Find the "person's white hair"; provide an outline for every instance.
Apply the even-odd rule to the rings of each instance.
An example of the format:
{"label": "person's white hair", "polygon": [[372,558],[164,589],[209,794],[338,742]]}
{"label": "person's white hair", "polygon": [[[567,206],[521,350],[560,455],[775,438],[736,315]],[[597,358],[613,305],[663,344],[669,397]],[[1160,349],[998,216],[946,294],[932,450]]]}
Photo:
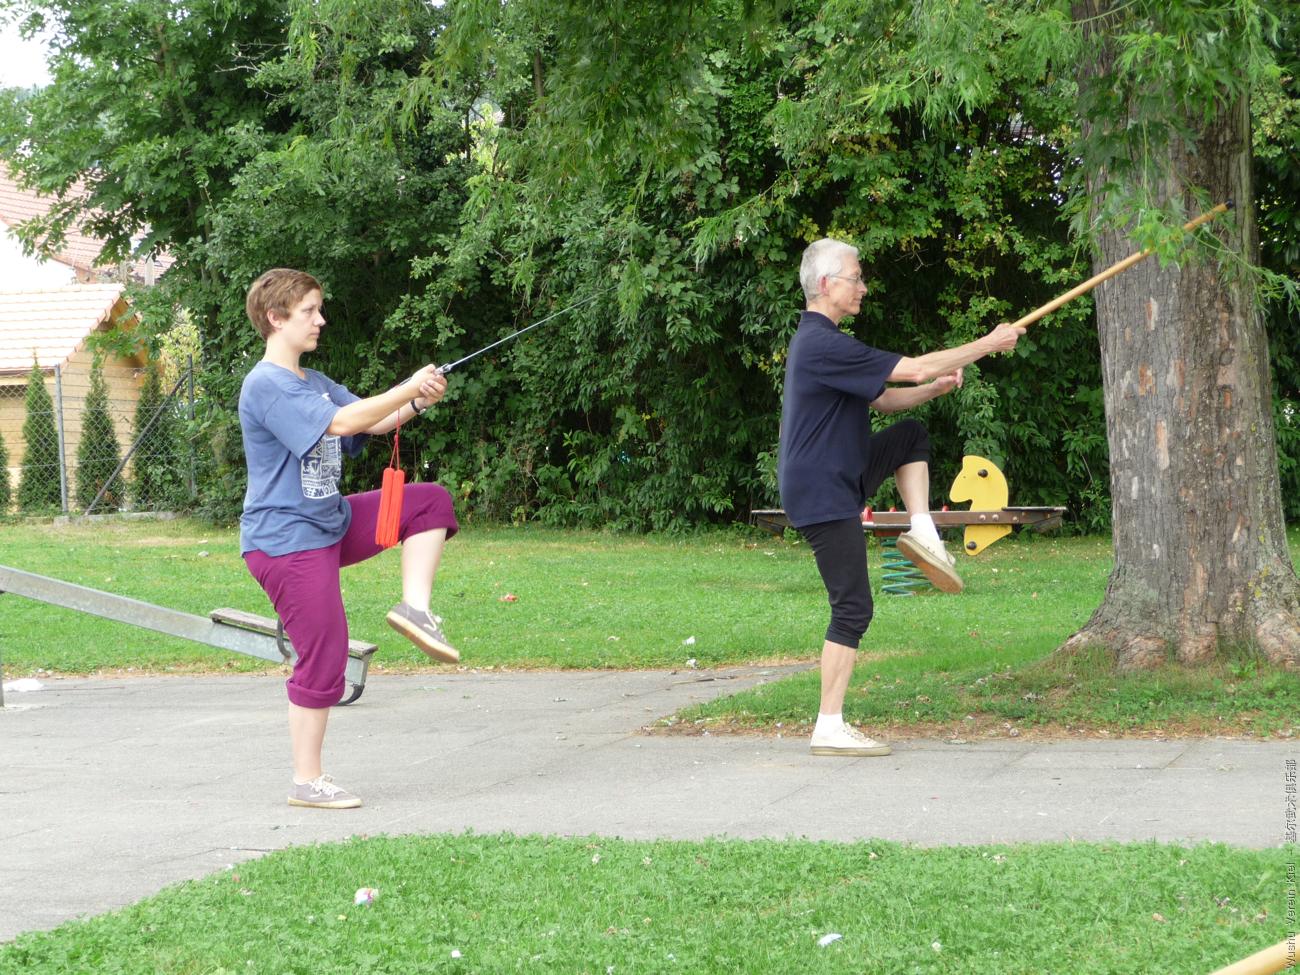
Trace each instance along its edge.
{"label": "person's white hair", "polygon": [[800,281],[806,300],[811,302],[820,296],[819,282],[822,277],[835,275],[841,272],[846,254],[857,259],[859,252],[857,248],[845,242],[831,238],[822,238],[809,245],[803,253],[799,273]]}

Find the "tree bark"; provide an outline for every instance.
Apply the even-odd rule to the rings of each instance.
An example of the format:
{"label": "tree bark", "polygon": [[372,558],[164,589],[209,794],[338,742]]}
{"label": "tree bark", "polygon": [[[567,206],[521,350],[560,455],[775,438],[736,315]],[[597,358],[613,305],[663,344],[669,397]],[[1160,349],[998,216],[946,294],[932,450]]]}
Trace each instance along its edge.
{"label": "tree bark", "polygon": [[[1110,458],[1115,563],[1103,601],[1088,623],[1060,649],[1066,654],[1102,644],[1114,654],[1118,669],[1148,668],[1169,662],[1191,665],[1211,662],[1230,652],[1253,650],[1279,666],[1300,667],[1300,586],[1288,553],[1282,515],[1266,333],[1251,281],[1200,252],[1179,266],[1162,266],[1152,257],[1095,290]],[[1226,250],[1257,264],[1258,246],[1251,175],[1249,102],[1246,96],[1221,106],[1209,123],[1199,122],[1194,145],[1174,140],[1163,148],[1161,200],[1180,199],[1191,208],[1191,188],[1203,188],[1215,202],[1232,199],[1237,207],[1210,226]],[[1120,231],[1101,234],[1095,267],[1099,270],[1133,252],[1134,246]],[[1081,88],[1106,77],[1109,53],[1104,49],[1081,73]],[[1074,5],[1080,20],[1107,12],[1111,0],[1085,0]],[[1107,174],[1090,173],[1094,201]]]}

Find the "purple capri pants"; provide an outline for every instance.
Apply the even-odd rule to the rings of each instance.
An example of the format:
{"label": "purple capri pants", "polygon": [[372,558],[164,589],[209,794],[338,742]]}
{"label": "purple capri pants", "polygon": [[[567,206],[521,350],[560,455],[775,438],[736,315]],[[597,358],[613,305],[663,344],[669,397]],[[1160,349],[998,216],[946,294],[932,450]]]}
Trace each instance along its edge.
{"label": "purple capri pants", "polygon": [[[339,568],[363,561],[383,550],[374,542],[381,492],[373,491],[346,497],[353,514],[345,536],[331,546],[273,557],[254,549],[243,556],[250,572],[268,595],[298,656],[286,686],[290,702],[305,708],[329,708],[343,699],[348,651],[348,626],[340,589]],[[459,530],[448,491],[437,483],[405,484],[399,532],[399,539],[446,527],[448,539]]]}

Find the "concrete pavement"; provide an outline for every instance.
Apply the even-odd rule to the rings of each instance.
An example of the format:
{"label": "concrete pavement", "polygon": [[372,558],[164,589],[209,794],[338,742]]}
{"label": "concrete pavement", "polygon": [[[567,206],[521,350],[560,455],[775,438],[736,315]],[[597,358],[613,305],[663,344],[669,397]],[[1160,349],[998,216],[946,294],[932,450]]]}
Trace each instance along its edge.
{"label": "concrete pavement", "polygon": [[304,810],[284,803],[289,778],[282,681],[264,676],[53,680],[37,693],[7,693],[0,719],[0,920],[0,940],[129,904],[166,886],[293,844],[343,839],[356,834],[497,831],[634,838],[797,837],[831,840],[882,838],[925,845],[1033,841],[1098,840],[1220,841],[1257,848],[1278,845],[1285,827],[1285,762],[1300,757],[1300,743],[1232,740],[998,741],[963,744],[926,740],[896,742],[893,756],[869,759],[813,758],[804,737],[646,735],[640,728],[689,704],[785,675],[778,669],[742,668],[716,672],[434,673],[410,676],[373,675],[358,704],[334,711],[326,746],[328,769],[367,804],[357,811]]}

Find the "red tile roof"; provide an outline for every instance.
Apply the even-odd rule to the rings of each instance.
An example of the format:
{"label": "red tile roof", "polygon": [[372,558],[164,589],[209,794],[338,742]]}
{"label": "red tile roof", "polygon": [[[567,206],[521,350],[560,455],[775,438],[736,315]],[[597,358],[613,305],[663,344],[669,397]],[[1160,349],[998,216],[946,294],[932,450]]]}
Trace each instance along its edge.
{"label": "red tile roof", "polygon": [[40,291],[20,291],[0,292],[0,375],[30,372],[34,357],[43,369],[50,369],[67,361],[96,329],[113,321],[115,308],[122,299],[123,283],[77,285]]}
{"label": "red tile roof", "polygon": [[[48,209],[47,199],[34,191],[21,189],[4,166],[0,164],[0,224],[12,229],[15,225],[33,217],[43,215]],[[91,278],[112,273],[113,267],[96,267],[95,262],[104,248],[103,242],[74,229],[67,233],[62,247],[50,257],[75,269],[82,275]],[[170,256],[163,255],[152,260],[133,261],[130,267],[132,276],[135,280],[151,283],[175,261]]]}

